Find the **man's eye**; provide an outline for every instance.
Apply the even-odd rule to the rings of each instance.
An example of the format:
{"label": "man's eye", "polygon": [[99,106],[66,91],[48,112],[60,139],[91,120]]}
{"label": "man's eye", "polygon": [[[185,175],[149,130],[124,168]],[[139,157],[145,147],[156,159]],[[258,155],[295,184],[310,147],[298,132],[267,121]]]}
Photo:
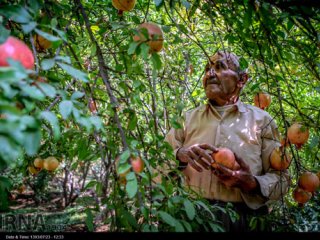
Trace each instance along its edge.
{"label": "man's eye", "polygon": [[217,62],[216,64],[216,68],[219,69],[227,69],[227,65],[223,62]]}

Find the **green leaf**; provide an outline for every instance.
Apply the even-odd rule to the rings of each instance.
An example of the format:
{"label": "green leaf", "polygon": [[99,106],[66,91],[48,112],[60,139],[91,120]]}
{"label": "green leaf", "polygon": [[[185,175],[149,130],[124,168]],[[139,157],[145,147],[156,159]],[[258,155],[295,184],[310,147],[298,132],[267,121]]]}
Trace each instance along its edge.
{"label": "green leaf", "polygon": [[96,116],[91,116],[89,119],[91,123],[96,129],[98,131],[102,129],[103,127],[102,121],[101,121],[100,117]]}
{"label": "green leaf", "polygon": [[171,119],[171,121],[170,122],[173,127],[173,128],[178,129],[182,129],[182,125],[175,119]]}
{"label": "green leaf", "polygon": [[8,5],[6,6],[2,6],[0,10],[0,15],[4,15],[6,18],[10,19],[15,22],[20,23],[28,23],[32,18],[31,16],[26,9],[21,6],[17,5]]}
{"label": "green leaf", "polygon": [[65,32],[57,29],[55,28],[52,29],[56,32],[57,32],[57,33],[63,40],[64,41],[66,42],[68,40]]}
{"label": "green leaf", "polygon": [[185,232],[184,229],[183,225],[177,220],[176,219],[175,228],[175,232]]}
{"label": "green leaf", "polygon": [[131,153],[129,149],[125,150],[120,156],[120,163],[125,163],[130,156]]}
{"label": "green leaf", "polygon": [[173,227],[175,227],[177,220],[174,218],[169,214],[163,211],[158,211],[159,216],[161,217],[162,221]]}
{"label": "green leaf", "polygon": [[84,82],[89,82],[89,80],[87,74],[77,69],[76,69],[69,65],[62,63],[57,62],[58,65],[69,74],[73,77],[80,80]]}
{"label": "green leaf", "polygon": [[141,23],[141,19],[137,16],[133,15],[132,17],[131,15],[131,20],[136,24],[140,24]]}
{"label": "green leaf", "polygon": [[42,60],[41,64],[41,68],[44,70],[48,70],[54,67],[55,61],[54,59],[45,59],[43,60]]}
{"label": "green leaf", "polygon": [[131,113],[133,114],[130,114],[130,119],[128,125],[128,129],[130,130],[134,130],[136,127],[138,120],[138,119],[135,113]]}
{"label": "green leaf", "polygon": [[116,68],[115,66],[116,71],[122,71],[124,69],[123,65],[119,64],[116,64]]}
{"label": "green leaf", "polygon": [[79,117],[75,119],[77,123],[78,123],[82,126],[85,127],[87,132],[90,132],[92,128],[92,126],[88,118],[84,117]]}
{"label": "green leaf", "polygon": [[89,231],[92,232],[94,229],[93,219],[93,215],[90,209],[88,207],[85,212],[86,212],[86,220],[85,218],[86,226],[87,226]]}
{"label": "green leaf", "polygon": [[20,61],[16,60],[13,59],[9,57],[7,60],[7,61],[11,67],[12,67],[17,71],[18,71],[23,74],[24,74],[28,75],[26,74],[26,70],[23,66]]}
{"label": "green leaf", "polygon": [[9,191],[12,187],[12,184],[9,178],[1,176],[0,177],[0,186],[4,189]]}
{"label": "green leaf", "polygon": [[317,147],[318,146],[320,141],[320,137],[316,136],[312,137],[310,144],[310,147],[311,149]]}
{"label": "green leaf", "polygon": [[56,27],[58,23],[57,18],[52,18],[50,22],[50,24],[53,28],[57,28]]}
{"label": "green leaf", "polygon": [[21,26],[24,33],[27,34],[31,32],[37,25],[37,23],[32,21],[33,22],[30,22],[26,24],[22,24]]}
{"label": "green leaf", "polygon": [[151,58],[153,66],[155,69],[160,70],[162,65],[162,64],[159,54],[155,53],[153,53]]}
{"label": "green leaf", "polygon": [[186,221],[184,220],[179,221],[182,223],[184,227],[188,232],[192,232],[193,230],[192,231],[192,226]]}
{"label": "green leaf", "polygon": [[73,93],[71,97],[71,100],[74,100],[82,98],[85,94],[85,93],[77,91]]}
{"label": "green leaf", "polygon": [[90,196],[91,197],[87,196],[82,196],[84,197],[80,197],[75,201],[82,206],[89,207],[87,206],[91,206],[95,204],[96,204],[96,202],[94,198]]}
{"label": "green leaf", "polygon": [[89,182],[84,188],[84,190],[86,190],[94,187],[95,185],[96,187],[97,181],[95,180],[93,180]]}
{"label": "green leaf", "polygon": [[39,11],[41,7],[40,5],[40,1],[38,0],[28,0],[28,2],[29,10],[33,12],[34,13],[38,12]]}
{"label": "green leaf", "polygon": [[50,98],[54,98],[56,95],[56,89],[52,86],[50,84],[44,83],[38,82],[40,83],[37,83],[40,88],[46,95],[47,96]]}
{"label": "green leaf", "polygon": [[59,105],[59,110],[61,114],[64,119],[67,119],[70,115],[72,113],[73,105],[72,101],[66,100],[62,101]]}
{"label": "green leaf", "polygon": [[136,178],[136,174],[133,172],[129,172],[126,176],[126,179],[129,181],[137,179]]}
{"label": "green leaf", "polygon": [[41,136],[41,132],[39,131],[36,131],[32,132],[27,132],[23,135],[25,135],[24,147],[26,151],[26,153],[30,156],[35,155],[38,151],[40,146]]}
{"label": "green leaf", "polygon": [[10,35],[10,31],[4,27],[5,26],[0,25],[0,44],[4,43]]}
{"label": "green leaf", "polygon": [[111,26],[113,30],[115,30],[127,27],[127,24],[126,24],[122,22],[111,22]]}
{"label": "green leaf", "polygon": [[140,46],[141,50],[141,54],[144,60],[147,60],[149,55],[150,46],[148,44],[144,43],[143,42]]}
{"label": "green leaf", "polygon": [[1,155],[0,159],[4,159],[7,163],[8,164],[13,161],[16,161],[19,156],[22,150],[9,139],[5,137],[0,135],[0,157]]}
{"label": "green leaf", "polygon": [[123,174],[127,172],[129,169],[130,171],[131,165],[129,163],[125,163],[123,164],[119,164],[117,167],[117,173],[119,174]]}
{"label": "green leaf", "polygon": [[20,117],[20,123],[21,129],[25,129],[29,128],[30,129],[38,129],[39,125],[39,123],[34,117],[27,115],[22,115],[24,116]]}
{"label": "green leaf", "polygon": [[48,121],[51,125],[52,129],[53,129],[54,139],[57,140],[60,138],[60,129],[58,120],[56,116],[52,112],[48,111],[42,111],[40,115],[41,118]]}
{"label": "green leaf", "polygon": [[2,83],[6,82],[11,84],[12,83],[16,83],[25,78],[28,76],[25,71],[19,72],[21,71],[16,71],[14,68],[10,67],[1,67],[0,70],[0,83]]}
{"label": "green leaf", "polygon": [[243,19],[243,22],[244,28],[247,28],[252,25],[252,22],[253,18],[252,20],[253,8],[252,9],[251,4],[248,4],[248,6],[247,11],[245,11]]}
{"label": "green leaf", "polygon": [[194,206],[191,202],[190,200],[186,199],[185,199],[183,203],[184,205],[185,210],[189,219],[192,220],[194,219],[196,213],[195,210]]}
{"label": "green leaf", "polygon": [[35,29],[35,32],[43,37],[48,40],[52,42],[60,41],[61,39],[58,37],[52,35],[48,33],[42,31],[38,29]]}
{"label": "green leaf", "polygon": [[129,198],[133,198],[136,194],[138,190],[138,184],[137,179],[134,173],[132,173],[130,174],[134,177],[132,179],[128,180],[128,177],[131,175],[129,174],[131,173],[127,174],[126,178],[127,178],[126,188],[126,192],[127,192]]}
{"label": "green leaf", "polygon": [[155,2],[156,7],[160,7],[164,2],[164,0],[154,0],[154,4]]}
{"label": "green leaf", "polygon": [[[202,207],[204,209],[211,215],[212,219],[215,219],[215,217],[211,210],[209,208],[205,203],[201,201],[197,201],[196,203],[197,205]],[[214,206],[217,208],[218,208],[225,213],[225,209],[224,208],[220,209],[219,206]]]}
{"label": "green leaf", "polygon": [[225,229],[221,226],[216,223],[209,222],[209,224],[213,232],[225,232]]}
{"label": "green leaf", "polygon": [[187,10],[189,10],[191,6],[191,4],[186,0],[182,0],[182,4],[184,5]]}
{"label": "green leaf", "polygon": [[133,79],[133,85],[132,85],[134,89],[135,87],[135,89],[142,85],[142,82],[141,81],[137,79]]}
{"label": "green leaf", "polygon": [[191,19],[193,15],[194,15],[200,4],[200,0],[195,0],[190,10],[189,15],[190,19]]}
{"label": "green leaf", "polygon": [[248,68],[248,63],[245,58],[241,57],[239,60],[240,68],[242,70],[246,70],[244,69]]}
{"label": "green leaf", "polygon": [[22,92],[31,98],[42,101],[43,100],[45,99],[45,96],[42,91],[41,91],[36,87],[34,86],[25,85],[21,86],[21,88]]}
{"label": "green leaf", "polygon": [[58,55],[60,56],[56,56],[55,59],[55,60],[59,60],[64,62],[68,64],[71,64],[71,60],[69,56],[64,56]]}
{"label": "green leaf", "polygon": [[98,196],[101,196],[103,192],[103,187],[102,182],[97,182],[96,186],[95,191]]}
{"label": "green leaf", "polygon": [[8,178],[0,176],[0,208],[0,212],[5,211],[7,211],[9,208],[8,193],[12,188],[12,184]]}
{"label": "green leaf", "polygon": [[0,184],[0,193],[1,191],[0,198],[0,212],[4,211],[8,211],[9,209],[8,193],[4,188],[3,190],[3,188]]}
{"label": "green leaf", "polygon": [[73,117],[76,119],[80,118],[80,113],[78,109],[77,108],[73,108],[72,114],[73,112]]}
{"label": "green leaf", "polygon": [[[4,89],[3,90],[3,94],[6,98],[11,99],[13,99],[19,92],[20,91],[13,89],[15,88],[11,88],[10,84],[9,84],[5,82],[1,82],[1,80],[0,81],[0,88]],[[1,79],[1,76],[0,78]]]}
{"label": "green leaf", "polygon": [[92,44],[91,48],[90,51],[91,49],[90,56],[93,57],[96,55],[96,49],[97,51],[96,44]]}
{"label": "green leaf", "polygon": [[181,24],[178,24],[178,29],[182,32],[186,34],[188,34],[188,30],[185,25]]}
{"label": "green leaf", "polygon": [[129,46],[127,54],[128,53],[130,55],[134,54],[138,45],[139,45],[139,42],[131,42]]}
{"label": "green leaf", "polygon": [[134,227],[136,230],[138,227],[137,220],[135,218],[132,214],[131,212],[125,210],[121,212],[121,213],[126,220],[127,220],[131,227]]}

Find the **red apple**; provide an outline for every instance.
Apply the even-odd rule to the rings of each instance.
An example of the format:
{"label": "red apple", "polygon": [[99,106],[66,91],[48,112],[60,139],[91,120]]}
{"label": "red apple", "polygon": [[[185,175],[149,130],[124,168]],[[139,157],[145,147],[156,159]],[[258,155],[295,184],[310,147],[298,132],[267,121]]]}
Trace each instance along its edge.
{"label": "red apple", "polygon": [[4,43],[0,45],[0,67],[5,66],[9,66],[8,62],[7,61],[8,58],[12,58],[12,59],[20,62],[25,68],[29,69],[33,69],[34,65],[34,57],[31,50],[29,48],[24,42],[14,37],[9,36],[7,39]]}
{"label": "red apple", "polygon": [[131,164],[132,168],[135,173],[140,173],[142,172],[144,168],[144,164],[143,160],[139,157],[132,157],[131,160]]}

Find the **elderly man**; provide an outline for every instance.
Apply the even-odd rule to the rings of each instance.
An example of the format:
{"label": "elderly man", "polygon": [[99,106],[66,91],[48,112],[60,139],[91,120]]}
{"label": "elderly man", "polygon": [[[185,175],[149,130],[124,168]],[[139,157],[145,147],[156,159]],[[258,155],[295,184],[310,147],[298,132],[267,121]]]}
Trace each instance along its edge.
{"label": "elderly man", "polygon": [[[241,70],[237,56],[232,53],[219,51],[210,58],[210,62],[206,65],[203,85],[208,101],[207,103],[185,113],[183,127],[179,129],[171,129],[165,139],[173,148],[185,176],[186,185],[214,204],[224,205],[229,202],[233,204],[240,217],[236,223],[232,223],[226,215],[220,216],[227,231],[248,231],[248,216],[258,213],[267,213],[267,204],[274,200],[279,200],[288,189],[288,178],[282,178],[288,174],[271,169],[269,159],[272,152],[275,148],[280,146],[276,124],[268,113],[256,107],[242,103],[239,96],[248,79],[247,73]],[[233,171],[217,163],[213,169],[211,164],[213,160],[210,154],[218,151],[222,147],[226,147],[234,152],[236,160],[241,168]]]}

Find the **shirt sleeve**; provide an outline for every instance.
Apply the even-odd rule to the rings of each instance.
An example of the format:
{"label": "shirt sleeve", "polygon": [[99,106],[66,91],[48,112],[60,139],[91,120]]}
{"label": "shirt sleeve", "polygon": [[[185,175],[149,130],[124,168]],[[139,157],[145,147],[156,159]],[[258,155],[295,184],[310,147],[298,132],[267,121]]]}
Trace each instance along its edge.
{"label": "shirt sleeve", "polygon": [[287,193],[289,185],[289,175],[287,170],[283,171],[279,171],[275,170],[270,167],[270,158],[271,154],[276,147],[280,147],[281,145],[279,141],[279,134],[277,126],[274,120],[270,118],[265,125],[261,132],[262,142],[262,150],[261,155],[263,166],[263,173],[265,174],[259,176],[255,176],[260,185],[261,192],[263,196],[269,200],[279,200],[283,195]]}

